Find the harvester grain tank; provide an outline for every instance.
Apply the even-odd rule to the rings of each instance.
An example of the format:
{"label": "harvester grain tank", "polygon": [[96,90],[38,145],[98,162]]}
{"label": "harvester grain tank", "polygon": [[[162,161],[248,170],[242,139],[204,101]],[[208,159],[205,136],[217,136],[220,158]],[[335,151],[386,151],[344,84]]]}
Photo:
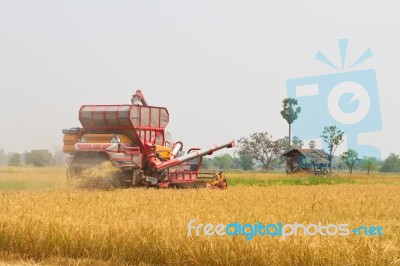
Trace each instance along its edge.
{"label": "harvester grain tank", "polygon": [[72,128],[63,130],[64,138],[64,152],[71,154],[68,160],[69,166],[68,171],[71,176],[84,170],[107,161],[111,162],[113,166],[120,168],[125,180],[131,185],[138,186],[153,186],[160,187],[196,185],[203,156],[210,155],[215,151],[225,148],[233,147],[235,143],[231,140],[219,145],[214,145],[205,149],[191,148],[185,156],[180,154],[183,147],[182,141],[173,142],[170,133],[165,130],[169,122],[169,113],[165,107],[149,106],[142,93],[139,89],[132,97],[131,104],[113,105],[83,105],[79,111],[79,119],[83,128]]}

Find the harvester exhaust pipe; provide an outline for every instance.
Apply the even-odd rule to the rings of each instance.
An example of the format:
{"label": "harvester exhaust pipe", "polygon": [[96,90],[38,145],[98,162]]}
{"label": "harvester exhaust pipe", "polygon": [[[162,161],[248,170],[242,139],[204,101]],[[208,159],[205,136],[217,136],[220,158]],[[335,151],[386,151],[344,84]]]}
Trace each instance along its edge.
{"label": "harvester exhaust pipe", "polygon": [[183,146],[182,142],[179,141],[175,143],[172,149],[170,159],[174,159],[178,153],[182,150]]}
{"label": "harvester exhaust pipe", "polygon": [[188,154],[165,162],[154,166],[157,170],[157,171],[161,171],[172,167],[178,165],[196,158],[201,157],[206,155],[210,155],[215,151],[225,148],[230,148],[235,146],[235,144],[234,140],[229,140],[231,141],[218,145],[214,145],[210,147],[199,150],[195,150],[192,152]]}

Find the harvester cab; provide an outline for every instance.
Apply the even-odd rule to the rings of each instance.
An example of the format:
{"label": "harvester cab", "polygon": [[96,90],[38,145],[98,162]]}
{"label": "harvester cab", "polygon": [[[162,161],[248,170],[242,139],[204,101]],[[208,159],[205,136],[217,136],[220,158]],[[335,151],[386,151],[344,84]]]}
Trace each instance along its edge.
{"label": "harvester cab", "polygon": [[113,166],[119,168],[131,186],[153,186],[157,187],[186,186],[197,186],[200,166],[202,162],[202,157],[224,148],[229,148],[235,145],[234,139],[229,141],[203,149],[194,148],[190,149],[187,154],[181,156],[183,145],[181,141],[173,142],[170,133],[165,130],[169,122],[169,111],[164,107],[149,106],[142,93],[139,89],[131,98],[131,104],[125,105],[83,105],[79,111],[79,117],[82,127],[66,129],[63,130],[64,138],[64,152],[70,154],[68,161],[69,166],[68,173],[74,175],[103,162],[111,162]]}

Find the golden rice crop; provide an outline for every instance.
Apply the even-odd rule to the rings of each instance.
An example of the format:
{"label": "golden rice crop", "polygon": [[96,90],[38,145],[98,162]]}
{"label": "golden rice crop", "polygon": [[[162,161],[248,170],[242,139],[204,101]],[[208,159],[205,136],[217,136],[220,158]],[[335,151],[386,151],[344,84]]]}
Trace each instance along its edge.
{"label": "golden rice crop", "polygon": [[[351,184],[300,186],[274,186],[262,187],[232,186],[225,190],[187,189],[183,190],[169,189],[120,189],[111,191],[95,190],[78,190],[66,187],[39,191],[0,191],[0,259],[7,263],[82,264],[145,264],[163,265],[178,264],[203,265],[400,265],[400,181],[394,177],[364,177],[368,181]],[[334,236],[291,236],[283,240],[278,237],[256,236],[248,242],[243,236],[188,236],[188,222],[193,219],[198,223],[226,224],[238,221],[242,223],[272,222],[295,223],[345,223],[355,226],[368,225],[381,225],[384,229],[384,235],[379,237],[350,235],[346,237]],[[258,178],[269,178],[270,175],[262,174]],[[353,178],[363,179],[361,174]],[[240,173],[246,179],[247,173]],[[9,173],[10,179],[16,174]]]}

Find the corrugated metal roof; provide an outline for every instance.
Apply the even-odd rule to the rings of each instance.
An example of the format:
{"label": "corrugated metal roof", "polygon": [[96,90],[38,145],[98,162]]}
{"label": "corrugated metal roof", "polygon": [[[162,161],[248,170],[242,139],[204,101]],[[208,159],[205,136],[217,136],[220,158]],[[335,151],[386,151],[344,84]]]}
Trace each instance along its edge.
{"label": "corrugated metal roof", "polygon": [[293,149],[289,151],[283,154],[282,156],[288,157],[293,156],[298,153],[300,153],[307,157],[310,156],[312,156],[313,153],[322,159],[327,159],[329,156],[330,155],[323,150],[319,149]]}
{"label": "corrugated metal roof", "polygon": [[321,156],[324,157],[326,157],[330,155],[323,150],[319,149],[308,149],[302,148],[300,149],[293,149],[283,154],[283,156],[287,156],[291,154],[293,154],[299,152],[305,155],[309,153],[316,153]]}

